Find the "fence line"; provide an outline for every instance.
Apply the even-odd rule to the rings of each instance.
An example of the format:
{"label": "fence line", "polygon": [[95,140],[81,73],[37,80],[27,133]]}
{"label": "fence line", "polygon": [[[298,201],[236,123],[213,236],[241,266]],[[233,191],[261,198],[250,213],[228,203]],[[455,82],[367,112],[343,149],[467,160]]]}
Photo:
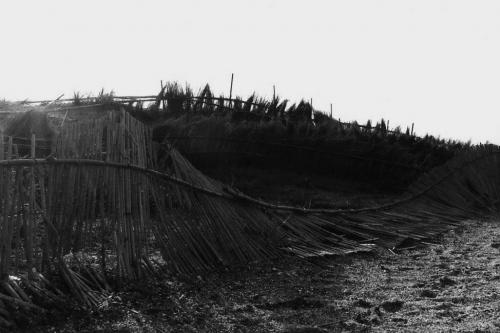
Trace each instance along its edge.
{"label": "fence line", "polygon": [[176,184],[201,193],[229,200],[243,200],[261,207],[266,208],[296,212],[303,214],[344,214],[349,213],[353,214],[377,211],[389,209],[416,199],[424,195],[450,178],[466,168],[479,162],[494,156],[500,156],[500,151],[493,151],[482,153],[468,160],[462,161],[456,166],[452,167],[431,184],[423,189],[404,198],[396,200],[392,202],[376,206],[354,209],[316,209],[284,205],[277,205],[257,199],[253,198],[238,191],[226,187],[224,192],[217,192],[189,182],[167,173],[141,166],[100,160],[78,159],[57,159],[53,158],[41,159],[32,158],[30,159],[20,159],[0,160],[0,166],[22,166],[59,165],[91,166],[94,167],[108,167],[136,171],[144,174],[150,176]]}
{"label": "fence line", "polygon": [[[187,101],[198,100],[203,104],[224,109],[230,111],[234,111],[234,103],[238,102],[244,105],[248,105],[261,108],[266,112],[273,106],[276,107],[272,102],[262,104],[262,103],[249,102],[244,100],[235,98],[219,97],[194,96],[172,97],[156,95],[144,95],[142,96],[110,96],[110,102],[123,103],[150,102],[156,102],[161,103],[166,101],[167,109],[168,109],[168,100],[180,100]],[[74,98],[60,99],[56,101],[64,103],[71,102],[73,103],[77,100],[85,102],[92,102],[96,101],[96,104],[84,105],[69,107],[64,108],[64,111],[75,109],[105,105],[105,104],[99,102],[99,97],[84,97],[76,99]],[[319,111],[325,116],[335,121],[346,129],[357,125],[360,129],[375,131],[377,128],[368,126],[353,122],[344,122],[329,116],[325,113]],[[42,104],[54,102],[53,100],[44,100],[30,101],[26,100],[14,102],[21,104]],[[378,130],[386,133],[402,135],[406,135],[406,133],[387,129],[382,130],[379,127]],[[214,102],[222,101],[228,102],[229,106],[219,104]],[[55,110],[48,110],[51,112],[63,112],[63,108]],[[413,131],[414,127],[412,123],[412,129],[409,136],[416,137]],[[266,113],[258,115],[265,116]],[[312,112],[316,111],[311,107]]]}
{"label": "fence line", "polygon": [[[4,279],[0,287],[0,298],[16,311],[18,304],[30,309],[38,306],[21,292],[8,295],[11,284],[18,290],[19,286],[8,279],[21,268],[26,288],[39,280],[38,271],[52,272],[56,269],[73,297],[90,307],[96,307],[106,299],[105,283],[100,278],[92,279],[97,268],[83,265],[80,272],[72,271],[63,257],[73,252],[103,253],[97,260],[105,272],[109,252],[115,259],[112,268],[120,279],[136,279],[167,270],[196,277],[198,272],[282,256],[289,253],[303,258],[373,249],[367,242],[388,248],[398,245],[405,238],[426,239],[457,225],[465,219],[497,211],[500,207],[500,150],[482,146],[456,157],[418,179],[401,199],[386,204],[358,209],[308,209],[300,207],[274,204],[253,198],[206,177],[172,147],[164,160],[159,161],[152,148],[152,130],[123,111],[111,113],[107,116],[64,125],[56,141],[55,157],[35,159],[37,142],[32,135],[30,159],[13,159],[13,140],[9,138],[5,155],[4,139],[0,140],[0,202],[0,277]],[[151,254],[159,250],[163,263],[152,266]],[[3,301],[0,307],[3,316],[5,307]]]}

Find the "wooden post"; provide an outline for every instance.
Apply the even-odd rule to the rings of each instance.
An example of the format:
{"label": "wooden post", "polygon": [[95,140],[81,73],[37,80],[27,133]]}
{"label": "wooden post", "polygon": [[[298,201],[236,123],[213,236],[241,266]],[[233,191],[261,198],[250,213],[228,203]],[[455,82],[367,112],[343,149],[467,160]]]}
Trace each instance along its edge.
{"label": "wooden post", "polygon": [[411,136],[414,136],[414,123],[412,123],[411,132]]}
{"label": "wooden post", "polygon": [[273,104],[275,102],[276,98],[276,94],[275,85],[273,85]]}
{"label": "wooden post", "polygon": [[64,123],[67,117],[69,111],[69,107],[66,111],[66,112],[60,126],[62,128],[64,125]]}
{"label": "wooden post", "polygon": [[161,88],[161,98],[162,108],[164,112],[166,110],[165,99],[165,94],[163,82],[164,81],[160,80]]}
{"label": "wooden post", "polygon": [[[5,244],[8,244],[11,237],[8,237],[8,214],[7,210],[9,205],[7,203],[9,200],[9,183],[5,184],[2,183],[2,198],[5,202],[5,206],[1,222],[2,234],[1,240],[2,244],[2,248],[0,250],[0,278],[3,282],[8,277],[9,267],[9,258],[8,251],[10,247]],[[0,160],[4,160],[4,139],[3,132],[0,128]],[[9,182],[8,175],[6,181]],[[2,177],[4,171],[2,169]]]}
{"label": "wooden post", "polygon": [[0,160],[3,160],[4,158],[4,140],[3,131],[0,130]]}
{"label": "wooden post", "polygon": [[32,133],[31,138],[31,158],[35,159],[36,157],[36,140],[35,133]]}
{"label": "wooden post", "polygon": [[330,118],[334,119],[333,118],[332,116],[333,114],[333,105],[331,102],[330,107]]}
{"label": "wooden post", "polygon": [[230,100],[230,108],[231,108],[233,103],[232,102],[232,93],[233,87],[234,73],[232,73],[231,77],[230,92],[229,98]]}
{"label": "wooden post", "polygon": [[13,140],[12,136],[9,136],[8,145],[7,154],[7,158],[8,160],[12,159],[13,151]]}
{"label": "wooden post", "polygon": [[[26,228],[25,229],[26,234],[25,237],[25,243],[26,263],[28,267],[28,278],[32,280],[34,276],[33,249],[33,228],[35,221],[34,202],[35,204],[35,176],[34,174],[35,170],[34,166],[31,167],[30,182],[30,199],[27,212],[26,211],[25,224]],[[35,133],[32,133],[31,138],[31,158],[34,159],[36,158],[36,138]]]}
{"label": "wooden post", "polygon": [[314,113],[313,104],[313,100],[311,97],[310,101],[311,111],[311,119],[309,120],[314,120]]}

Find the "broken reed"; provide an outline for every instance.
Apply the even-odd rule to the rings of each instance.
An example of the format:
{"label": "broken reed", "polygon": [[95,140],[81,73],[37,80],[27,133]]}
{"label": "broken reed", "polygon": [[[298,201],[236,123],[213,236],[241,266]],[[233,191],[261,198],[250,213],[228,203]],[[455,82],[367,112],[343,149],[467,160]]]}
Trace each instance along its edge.
{"label": "broken reed", "polygon": [[[32,255],[35,259],[31,267],[42,271],[41,256],[33,254],[48,251],[47,258],[58,258],[67,252],[89,249],[101,239],[102,221],[107,221],[105,229],[110,230],[115,242],[119,276],[133,278],[141,277],[142,259],[147,254],[144,234],[153,231],[156,237],[155,247],[160,248],[165,259],[181,271],[208,269],[215,263],[226,265],[261,257],[266,251],[269,256],[278,244],[272,234],[295,238],[285,249],[306,253],[308,248],[331,250],[340,245],[355,248],[357,243],[348,240],[362,236],[366,239],[372,239],[377,235],[383,245],[391,244],[401,237],[424,238],[486,208],[493,211],[498,203],[498,153],[492,153],[485,157],[461,161],[459,173],[449,174],[454,169],[448,165],[427,176],[411,191],[422,191],[423,186],[433,186],[410,201],[382,209],[351,211],[340,211],[332,216],[329,211],[294,212],[286,207],[275,207],[274,219],[269,220],[270,212],[264,215],[258,205],[238,204],[228,197],[216,197],[208,191],[204,194],[181,182],[175,184],[145,174],[143,169],[120,164],[83,160],[33,161],[14,161],[0,165],[16,176],[13,180],[22,186],[11,187],[14,199],[23,194],[15,191],[16,188],[28,188],[35,197],[32,205],[18,204],[27,219],[31,211],[40,210],[37,200],[46,202],[48,209],[35,220],[38,224],[44,221],[52,248],[43,248],[42,238],[33,235],[37,247],[29,253],[29,237],[25,237],[25,263],[30,265],[29,259]],[[156,219],[145,215],[143,201],[143,193],[149,193],[157,208]],[[31,187],[32,179],[28,170],[34,170],[34,175],[47,175],[49,185]],[[3,211],[8,216],[3,225],[4,231],[12,228],[15,215],[10,211]],[[282,224],[278,218],[287,210],[291,212]],[[486,177],[477,174],[478,169],[493,172]],[[7,232],[3,235],[8,243],[13,241],[13,235]],[[459,196],[448,194],[458,187],[462,189]],[[97,198],[104,198],[104,204],[97,210]],[[474,187],[469,189],[461,184],[467,184],[475,178]],[[2,184],[9,184],[8,178],[1,178]],[[256,239],[248,239],[249,235],[261,235]],[[266,242],[258,244],[262,237],[267,238]],[[484,193],[479,199],[476,193]],[[2,258],[9,258],[2,252]]]}

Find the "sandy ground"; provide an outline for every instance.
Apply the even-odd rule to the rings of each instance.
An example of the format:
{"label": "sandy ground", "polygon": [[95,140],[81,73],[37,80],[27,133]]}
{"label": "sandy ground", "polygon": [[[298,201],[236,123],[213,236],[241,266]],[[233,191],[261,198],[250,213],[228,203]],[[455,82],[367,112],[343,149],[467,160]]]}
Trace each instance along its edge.
{"label": "sandy ground", "polygon": [[24,328],[28,332],[270,332],[487,332],[500,332],[500,222],[490,221],[467,221],[462,227],[431,241],[427,245],[391,252],[386,250],[374,253],[322,259],[312,263],[291,259],[239,268],[235,271],[215,273],[206,278],[195,277],[189,281],[170,278],[160,281],[128,286],[125,291],[116,294],[101,310],[94,313],[72,312],[64,316],[57,314],[46,317],[40,326]]}

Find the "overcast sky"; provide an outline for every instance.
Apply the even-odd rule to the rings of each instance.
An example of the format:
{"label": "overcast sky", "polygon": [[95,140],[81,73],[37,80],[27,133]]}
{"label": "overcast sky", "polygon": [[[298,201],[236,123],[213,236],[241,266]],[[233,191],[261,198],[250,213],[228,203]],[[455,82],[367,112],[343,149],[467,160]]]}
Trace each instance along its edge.
{"label": "overcast sky", "polygon": [[215,92],[228,94],[231,73],[235,73],[234,93],[245,97],[254,91],[263,96],[272,96],[272,86],[276,85],[278,94],[293,101],[312,98],[315,109],[329,110],[330,103],[334,103],[334,115],[344,120],[390,119],[391,126],[415,124],[417,134],[430,133],[444,137],[500,144],[500,1],[401,1],[332,1],[257,0],[165,1],[139,1],[1,0],[0,5],[0,99],[52,99],[63,93],[72,97],[72,92],[95,93],[103,87],[120,95],[158,93],[161,80],[187,82],[196,89],[208,82]]}

